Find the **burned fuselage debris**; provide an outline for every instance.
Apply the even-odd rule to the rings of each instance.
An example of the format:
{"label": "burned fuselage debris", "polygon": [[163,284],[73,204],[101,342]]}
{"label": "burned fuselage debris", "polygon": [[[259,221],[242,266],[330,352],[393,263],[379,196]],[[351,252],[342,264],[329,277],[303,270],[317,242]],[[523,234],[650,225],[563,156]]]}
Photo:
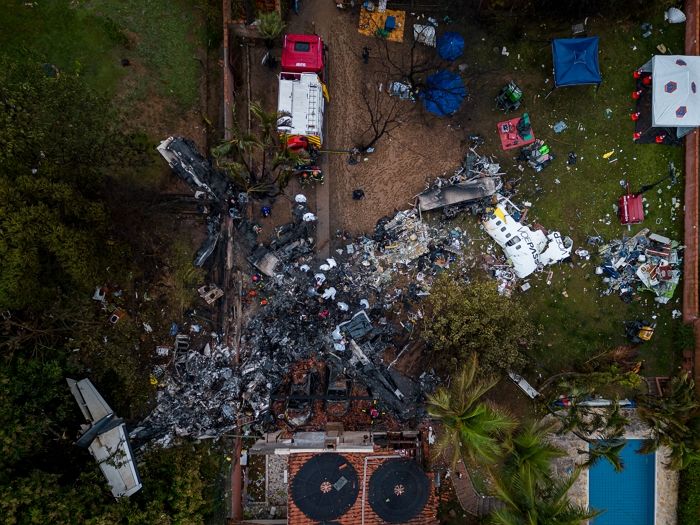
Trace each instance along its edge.
{"label": "burned fuselage debris", "polygon": [[417,196],[417,207],[421,212],[442,209],[444,216],[448,218],[454,217],[462,210],[466,210],[475,215],[482,212],[485,206],[489,204],[492,198],[503,186],[502,175],[499,164],[495,163],[490,157],[479,155],[473,147],[465,157],[464,161],[449,178],[438,177],[432,181],[427,189]]}
{"label": "burned fuselage debris", "polygon": [[182,137],[169,137],[160,143],[157,149],[175,173],[196,192],[203,192],[209,198],[213,200],[222,201],[226,199],[229,189],[229,183],[227,177],[212,166],[211,162],[201,155],[193,141]]}
{"label": "burned fuselage debris", "polygon": [[[217,437],[233,431],[264,431],[281,424],[286,428],[306,428],[323,405],[340,418],[357,399],[380,406],[381,412],[403,421],[422,416],[421,399],[434,384],[427,376],[418,382],[389,367],[383,354],[407,337],[405,319],[416,323],[421,314],[412,304],[428,293],[434,275],[456,261],[464,234],[458,230],[430,226],[419,220],[417,210],[403,211],[380,221],[374,236],[343,240],[345,248],[321,263],[314,261],[314,221],[305,220],[312,212],[303,198],[293,203],[293,221],[278,228],[271,242],[264,246],[248,242],[250,270],[256,281],[242,294],[248,301],[250,316],[242,327],[238,366],[234,366],[234,352],[214,333],[203,348],[174,349],[170,373],[159,382],[158,405],[133,434],[137,438],[166,445],[181,435],[197,439]],[[289,380],[294,364],[310,358],[324,362],[323,370]],[[242,250],[249,224],[242,222],[237,231]],[[326,365],[333,367],[326,374]]]}
{"label": "burned fuselage debris", "polygon": [[[207,236],[195,257],[194,265],[198,267],[202,267],[214,251],[221,234],[221,214],[232,191],[231,185],[227,176],[213,166],[211,162],[200,154],[195,144],[191,140],[180,137],[169,137],[159,144],[157,150],[168,163],[171,168],[194,192],[196,198],[200,198],[210,201],[210,205],[204,208],[208,213],[206,220]],[[232,214],[229,209],[227,213]]]}

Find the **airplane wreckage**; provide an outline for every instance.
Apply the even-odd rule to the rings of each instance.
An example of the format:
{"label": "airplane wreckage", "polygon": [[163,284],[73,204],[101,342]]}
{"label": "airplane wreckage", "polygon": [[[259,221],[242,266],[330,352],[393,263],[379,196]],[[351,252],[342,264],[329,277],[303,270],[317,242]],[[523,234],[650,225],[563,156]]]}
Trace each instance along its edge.
{"label": "airplane wreckage", "polygon": [[[380,219],[373,234],[356,237],[340,234],[334,256],[320,265],[315,256],[315,217],[301,194],[292,203],[292,222],[278,227],[271,243],[260,243],[255,227],[242,212],[248,201],[186,138],[170,137],[157,148],[174,171],[194,191],[196,197],[207,202],[206,224],[220,223],[225,213],[233,219],[239,253],[250,263],[256,297],[265,299],[242,328],[240,344],[240,365],[233,365],[234,352],[210,324],[190,345],[173,345],[167,365],[155,365],[153,373],[159,382],[155,409],[127,435],[125,427],[88,379],[67,381],[87,421],[76,444],[90,449],[116,498],[132,495],[142,488],[129,438],[140,452],[151,445],[170,446],[179,438],[214,439],[231,432],[263,432],[279,425],[298,429],[313,422],[313,400],[319,396],[341,416],[353,402],[379,403],[382,413],[405,424],[424,418],[423,399],[439,384],[433,370],[426,370],[418,377],[405,375],[392,366],[410,345],[413,326],[421,320],[420,299],[429,294],[433,279],[448,266],[463,271],[476,265],[476,258],[465,254],[463,247],[472,242],[468,233],[446,220],[422,221],[420,212],[442,209],[480,215],[483,228],[500,245],[518,277],[524,277],[545,266],[569,257],[573,242],[556,232],[546,233],[518,222],[524,218],[503,194],[500,167],[488,158],[471,153],[450,179],[436,179],[417,200],[416,207]],[[326,372],[290,379],[290,374],[298,363],[320,359]],[[210,235],[194,261],[200,266],[213,253],[218,229],[208,227]],[[397,357],[390,363],[383,359],[395,351]]]}

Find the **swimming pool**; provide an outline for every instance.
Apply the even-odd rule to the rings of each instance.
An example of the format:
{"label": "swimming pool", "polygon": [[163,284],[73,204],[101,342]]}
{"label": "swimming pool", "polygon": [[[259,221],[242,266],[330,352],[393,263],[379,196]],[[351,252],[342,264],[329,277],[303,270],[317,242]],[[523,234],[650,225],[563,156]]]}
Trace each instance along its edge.
{"label": "swimming pool", "polygon": [[589,470],[589,506],[596,510],[605,510],[602,514],[592,521],[593,525],[654,525],[655,497],[655,454],[642,455],[636,453],[643,441],[631,438],[621,452],[624,468],[622,472],[616,473],[608,461],[602,459]]}

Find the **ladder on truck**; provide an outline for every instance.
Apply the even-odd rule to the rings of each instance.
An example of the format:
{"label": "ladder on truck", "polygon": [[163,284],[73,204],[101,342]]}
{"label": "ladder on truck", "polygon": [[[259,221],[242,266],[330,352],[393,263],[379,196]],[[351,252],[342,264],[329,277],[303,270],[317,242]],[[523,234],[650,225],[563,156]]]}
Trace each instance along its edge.
{"label": "ladder on truck", "polygon": [[316,130],[316,114],[318,103],[318,92],[316,84],[310,84],[308,94],[307,126],[307,130]]}

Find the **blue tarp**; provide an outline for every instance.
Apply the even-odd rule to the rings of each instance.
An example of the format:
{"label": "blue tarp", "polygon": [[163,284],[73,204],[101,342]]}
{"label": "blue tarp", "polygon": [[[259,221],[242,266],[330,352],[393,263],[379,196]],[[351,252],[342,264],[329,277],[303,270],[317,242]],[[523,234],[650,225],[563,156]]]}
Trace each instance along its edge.
{"label": "blue tarp", "polygon": [[420,95],[426,110],[439,116],[446,116],[452,114],[457,111],[467,94],[467,90],[460,76],[448,70],[441,70],[426,79],[426,88]]}
{"label": "blue tarp", "polygon": [[452,61],[460,57],[463,53],[465,44],[464,39],[459,33],[453,32],[448,32],[437,39],[437,50],[440,57],[445,60]]}
{"label": "blue tarp", "polygon": [[600,84],[602,79],[599,66],[598,57],[599,37],[589,37],[587,38],[576,38],[556,39],[552,41],[552,49],[554,68],[555,87],[591,84]]}

